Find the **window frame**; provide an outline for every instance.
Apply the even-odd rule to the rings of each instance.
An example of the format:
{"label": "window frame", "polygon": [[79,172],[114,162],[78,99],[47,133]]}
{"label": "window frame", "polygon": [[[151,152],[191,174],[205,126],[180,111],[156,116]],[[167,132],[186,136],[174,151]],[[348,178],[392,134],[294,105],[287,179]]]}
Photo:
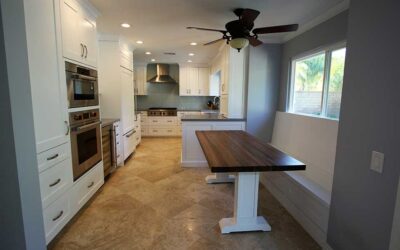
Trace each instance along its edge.
{"label": "window frame", "polygon": [[[320,47],[300,54],[296,56],[291,58],[289,65],[288,84],[289,86],[287,96],[286,112],[301,115],[334,120],[339,120],[339,118],[333,118],[327,116],[327,102],[329,90],[330,74],[331,66],[332,52],[341,49],[346,48],[346,41],[342,41],[332,45]],[[294,112],[294,96],[295,74],[296,62],[310,58],[321,54],[325,54],[324,67],[323,86],[322,90],[321,105],[321,115],[316,115],[298,112]]]}

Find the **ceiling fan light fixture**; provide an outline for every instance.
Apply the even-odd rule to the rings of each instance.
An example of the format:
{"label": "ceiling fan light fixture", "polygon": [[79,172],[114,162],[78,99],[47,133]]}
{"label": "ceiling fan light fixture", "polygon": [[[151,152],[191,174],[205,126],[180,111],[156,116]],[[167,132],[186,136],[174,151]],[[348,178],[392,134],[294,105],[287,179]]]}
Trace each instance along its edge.
{"label": "ceiling fan light fixture", "polygon": [[246,38],[233,38],[233,39],[229,41],[229,45],[233,48],[238,50],[240,52],[241,48],[242,49],[249,45],[249,40]]}

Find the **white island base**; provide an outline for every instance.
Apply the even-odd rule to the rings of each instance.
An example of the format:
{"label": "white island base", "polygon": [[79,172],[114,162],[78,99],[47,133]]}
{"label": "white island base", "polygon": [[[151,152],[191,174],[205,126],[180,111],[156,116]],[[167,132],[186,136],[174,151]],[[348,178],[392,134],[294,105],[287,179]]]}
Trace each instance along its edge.
{"label": "white island base", "polygon": [[234,174],[224,173],[217,173],[215,174],[207,175],[205,179],[206,183],[210,184],[225,183],[233,183],[235,180],[235,176]]}
{"label": "white island base", "polygon": [[234,207],[234,214],[233,218],[224,218],[219,221],[219,225],[222,233],[223,234],[234,232],[257,231],[271,231],[271,227],[268,223],[265,218],[261,216],[257,216],[258,199],[259,179],[259,172],[240,172],[236,174],[235,188]]}

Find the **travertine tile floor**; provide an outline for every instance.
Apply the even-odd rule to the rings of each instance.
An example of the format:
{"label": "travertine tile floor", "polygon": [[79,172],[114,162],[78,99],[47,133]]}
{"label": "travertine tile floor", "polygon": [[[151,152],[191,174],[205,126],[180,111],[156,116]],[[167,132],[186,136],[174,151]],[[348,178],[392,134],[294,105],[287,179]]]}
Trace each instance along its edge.
{"label": "travertine tile floor", "polygon": [[177,138],[144,138],[135,155],[122,167],[111,176],[93,199],[78,214],[71,222],[49,246],[50,249],[180,249],[300,249],[312,250],[321,248],[317,244],[273,197],[264,187],[260,185],[259,198],[259,213],[267,218],[272,227],[272,232],[257,232],[222,235],[219,230],[218,221],[224,217],[231,217],[233,212],[233,206],[234,184],[206,185],[204,179],[209,172],[208,168],[182,169],[179,165],[180,160],[181,140]]}

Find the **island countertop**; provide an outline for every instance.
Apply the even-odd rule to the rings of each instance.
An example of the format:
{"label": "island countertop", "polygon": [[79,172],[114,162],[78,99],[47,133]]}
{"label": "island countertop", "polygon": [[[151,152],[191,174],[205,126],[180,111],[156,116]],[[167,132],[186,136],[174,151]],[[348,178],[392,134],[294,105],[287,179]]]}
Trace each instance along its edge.
{"label": "island countertop", "polygon": [[209,114],[193,115],[186,115],[182,116],[181,121],[185,122],[186,121],[246,121],[246,119],[242,118],[227,118],[219,114],[211,113],[207,113]]}
{"label": "island countertop", "polygon": [[305,170],[306,166],[305,164],[279,150],[268,144],[264,143],[258,139],[243,131],[196,131],[196,135],[212,172],[250,172],[273,171],[282,171]]}

